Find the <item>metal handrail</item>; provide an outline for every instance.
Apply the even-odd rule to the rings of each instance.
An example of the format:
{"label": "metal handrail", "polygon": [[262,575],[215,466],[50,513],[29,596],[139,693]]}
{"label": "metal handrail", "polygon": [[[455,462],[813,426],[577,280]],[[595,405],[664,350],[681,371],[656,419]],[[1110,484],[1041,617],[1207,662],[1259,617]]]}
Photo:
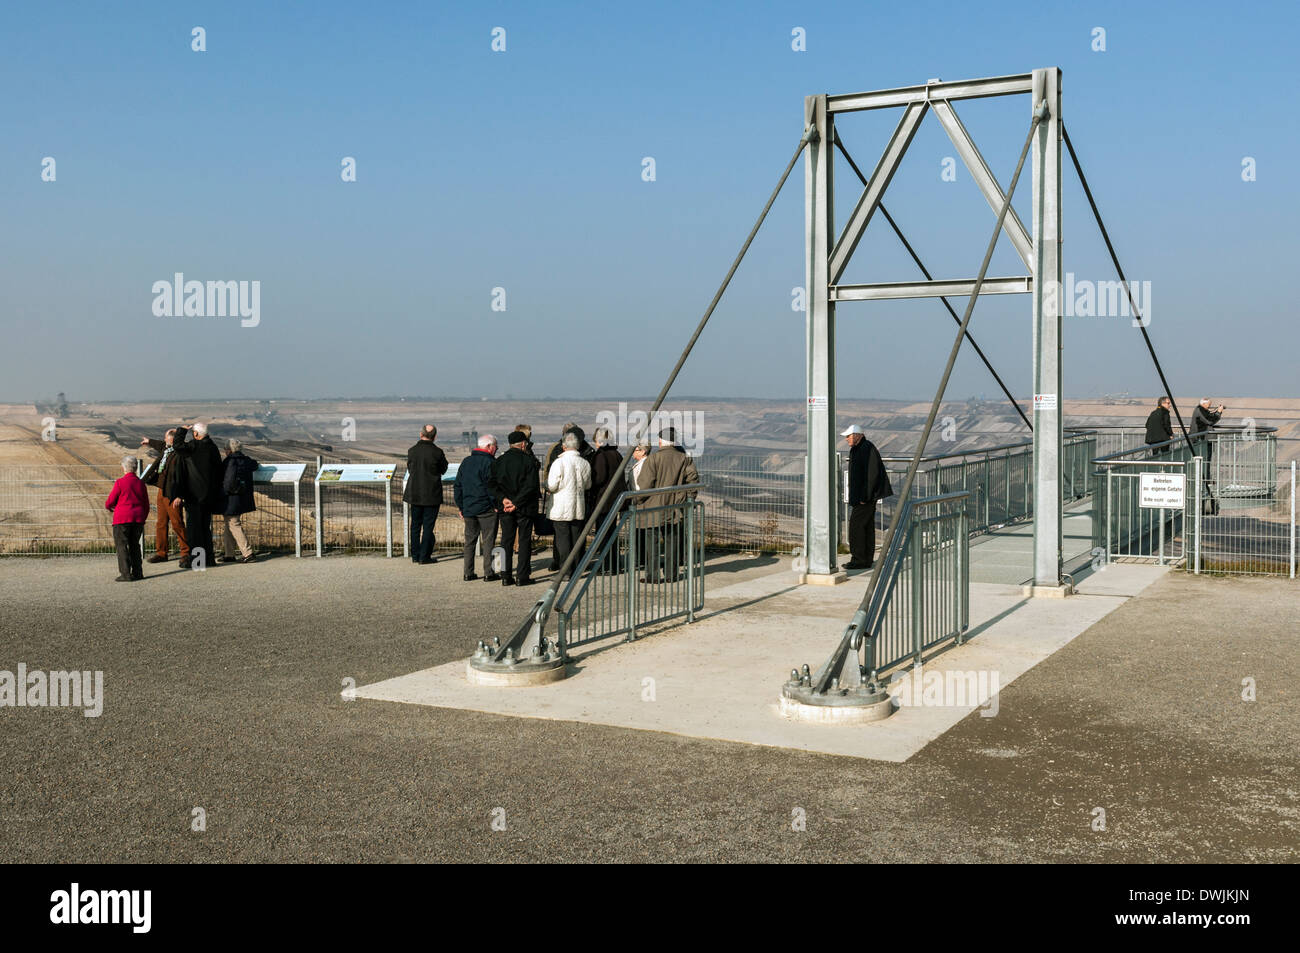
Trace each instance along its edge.
{"label": "metal handrail", "polygon": [[[911,533],[898,532],[895,537],[881,569],[887,572],[888,578],[882,581],[885,585],[878,585],[871,604],[868,608],[866,634],[873,639],[877,636],[881,622],[901,570],[904,542]],[[915,512],[922,507],[933,506],[959,499],[969,499],[971,491],[961,490],[905,502],[899,523],[900,529],[910,529]]]}
{"label": "metal handrail", "polygon": [[[968,450],[922,456],[922,462],[976,455],[987,454],[1003,450],[1020,449],[1033,446],[1032,439],[1026,441],[983,448],[973,448]],[[1064,428],[1073,437],[1087,436],[1095,432],[1091,429]],[[889,462],[910,462],[911,457],[882,456],[882,460]]]}
{"label": "metal handrail", "polygon": [[[599,549],[599,557],[603,559],[612,528],[620,524],[624,504],[632,498],[681,491],[699,490],[705,487],[700,483],[640,490],[624,490],[616,497],[594,535],[591,546],[587,547],[578,563],[574,568],[565,587],[555,602],[556,609],[566,604],[575,587],[581,583],[584,589],[589,576],[585,572],[595,560]],[[667,504],[639,511],[643,514],[659,509],[665,509],[676,504]],[[602,542],[607,543],[602,549]]]}
{"label": "metal handrail", "polygon": [[[1185,446],[1186,442],[1183,437],[1178,436],[1159,443],[1147,444],[1095,458],[1091,462],[1096,465],[1110,465],[1129,462],[1147,463],[1152,461],[1146,459],[1139,461],[1124,461],[1116,459],[1134,454],[1142,454],[1149,455],[1155,450],[1162,447]],[[1247,431],[1247,427],[1224,427],[1216,426],[1215,428],[1188,434],[1194,440],[1213,437],[1217,439],[1223,436],[1233,436]],[[1257,427],[1253,428],[1256,433],[1277,433],[1277,427]],[[1177,461],[1156,461],[1173,465]]]}

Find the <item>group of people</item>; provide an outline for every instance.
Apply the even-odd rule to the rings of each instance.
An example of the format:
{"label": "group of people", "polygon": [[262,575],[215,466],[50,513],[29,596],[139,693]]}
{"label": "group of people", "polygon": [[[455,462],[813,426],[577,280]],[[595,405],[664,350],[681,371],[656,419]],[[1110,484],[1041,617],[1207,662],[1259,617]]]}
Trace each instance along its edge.
{"label": "group of people", "polygon": [[205,562],[213,557],[212,517],[224,516],[223,551],[219,561],[253,563],[254,553],[241,524],[241,516],[256,509],[252,484],[259,463],[243,452],[240,440],[230,439],[224,459],[202,422],[187,427],[169,429],[162,440],[144,438],[139,445],[159,454],[142,476],[137,476],[139,461],[133,454],[121,458],[123,474],[115,483],[104,505],[111,511],[119,571],[118,581],[136,581],[143,578],[142,534],[150,509],[147,485],[157,487],[156,552],[146,561],[159,564],[168,561],[169,534],[176,535],[180,569],[190,569],[201,550]]}
{"label": "group of people", "polygon": [[[464,523],[463,580],[499,581],[505,586],[532,584],[533,537],[554,535],[554,550],[549,569],[558,572],[571,557],[574,565],[581,559],[587,542],[583,530],[594,511],[597,527],[609,512],[600,506],[608,488],[610,502],[625,490],[651,490],[699,483],[698,471],[670,426],[659,433],[657,452],[646,439],[633,448],[631,465],[620,454],[609,428],[597,427],[589,444],[583,428],[569,422],[542,461],[534,452],[531,426],[518,423],[507,438],[507,448],[501,454],[496,436],[485,434],[458,468],[453,487],[455,505]],[[442,502],[442,479],[449,466],[445,454],[436,444],[437,428],[427,424],[407,456],[408,480],[402,497],[411,510],[409,552],[413,563],[432,564],[437,516]],[[655,557],[641,560],[650,583],[677,578],[686,542],[679,528],[668,529],[676,520],[671,510],[655,521],[656,534],[648,538],[649,523],[636,527],[642,549],[671,537],[669,544],[654,549]],[[655,506],[667,507],[693,497],[694,491],[682,490],[655,496]],[[609,573],[620,572],[616,551],[612,551],[595,571]],[[492,562],[499,535],[504,558],[499,568]],[[476,549],[482,552],[483,576],[475,572]],[[664,553],[662,570],[656,555]]]}
{"label": "group of people", "polygon": [[[1170,396],[1162,396],[1157,401],[1156,407],[1146,419],[1145,442],[1153,457],[1169,454],[1172,448],[1171,442],[1174,438],[1171,416],[1172,402]],[[1191,434],[1194,446],[1207,462],[1213,457],[1213,444],[1205,435],[1217,426],[1226,408],[1222,402],[1215,408],[1210,397],[1203,397],[1193,412]]]}

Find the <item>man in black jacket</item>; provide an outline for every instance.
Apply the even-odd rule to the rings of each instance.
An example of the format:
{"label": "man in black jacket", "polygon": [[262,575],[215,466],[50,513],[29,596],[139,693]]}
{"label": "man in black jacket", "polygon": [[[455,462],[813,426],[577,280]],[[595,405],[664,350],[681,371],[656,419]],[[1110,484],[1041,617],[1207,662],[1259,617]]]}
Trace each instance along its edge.
{"label": "man in black jacket", "polygon": [[1168,454],[1172,448],[1167,444],[1173,437],[1170,412],[1171,406],[1171,400],[1167,395],[1159,399],[1156,407],[1147,418],[1146,423],[1145,441],[1148,446],[1159,444],[1166,445],[1154,447],[1151,452],[1153,457]]}
{"label": "man in black jacket", "polygon": [[191,429],[192,440],[174,446],[182,461],[181,482],[175,504],[184,508],[186,531],[191,550],[190,558],[179,562],[180,568],[191,568],[195,551],[202,550],[203,567],[214,558],[211,520],[213,513],[224,510],[225,495],[222,489],[224,470],[220,452],[209,437],[206,424],[198,422]]}
{"label": "man in black jacket", "polygon": [[459,465],[453,488],[454,500],[465,525],[464,564],[464,581],[480,579],[474,571],[475,546],[480,542],[484,566],[484,581],[499,581],[501,577],[492,564],[492,552],[495,547],[497,528],[497,502],[491,487],[492,467],[498,449],[496,438],[489,433],[478,438],[478,446]]}
{"label": "man in black jacket", "polygon": [[149,467],[143,478],[144,483],[157,486],[156,551],[147,561],[151,563],[167,562],[168,557],[168,532],[169,526],[176,535],[180,562],[188,564],[189,548],[179,505],[176,500],[179,495],[183,465],[174,447],[184,442],[189,430],[182,428],[167,429],[164,440],[145,438],[141,440],[140,447],[148,447],[159,454],[159,458]]}
{"label": "man in black jacket", "polygon": [[875,544],[875,515],[877,501],[894,495],[883,460],[874,444],[868,440],[860,426],[854,424],[840,435],[847,439],[850,446],[849,479],[849,503],[851,507],[849,525],[850,562],[844,567],[851,570],[870,569],[874,566]]}
{"label": "man in black jacket", "polygon": [[[540,494],[539,470],[536,458],[528,450],[528,435],[520,431],[514,431],[508,436],[509,449],[492,463],[490,485],[500,513],[501,545],[504,550],[504,563],[503,586],[531,584],[532,524],[537,511]],[[516,533],[519,568],[517,580],[513,571]]]}
{"label": "man in black jacket", "polygon": [[254,491],[255,475],[260,463],[242,452],[242,442],[233,438],[229,442],[229,453],[224,462],[222,486],[226,501],[223,511],[224,519],[223,549],[222,562],[233,562],[237,558],[244,563],[252,563],[255,555],[242,526],[242,516],[256,510]]}
{"label": "man in black jacket", "polygon": [[407,461],[408,478],[403,494],[403,501],[410,505],[409,553],[413,563],[430,564],[437,561],[432,555],[435,542],[435,529],[438,512],[443,500],[442,477],[448,469],[448,462],[444,453],[435,443],[437,428],[432,425],[424,425],[419,441],[408,450]]}

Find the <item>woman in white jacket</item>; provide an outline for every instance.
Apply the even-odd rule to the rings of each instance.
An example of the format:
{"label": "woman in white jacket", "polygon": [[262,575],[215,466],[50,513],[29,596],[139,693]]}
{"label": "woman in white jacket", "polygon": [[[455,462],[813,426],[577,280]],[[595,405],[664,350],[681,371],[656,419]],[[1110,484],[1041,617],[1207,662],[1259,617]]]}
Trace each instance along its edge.
{"label": "woman in white jacket", "polygon": [[591,467],[578,451],[580,440],[576,434],[570,433],[562,439],[563,452],[558,456],[548,472],[547,483],[548,492],[547,514],[554,526],[556,557],[561,569],[570,552],[576,548],[579,553],[574,565],[581,557],[581,532],[586,520],[585,494],[591,485]]}

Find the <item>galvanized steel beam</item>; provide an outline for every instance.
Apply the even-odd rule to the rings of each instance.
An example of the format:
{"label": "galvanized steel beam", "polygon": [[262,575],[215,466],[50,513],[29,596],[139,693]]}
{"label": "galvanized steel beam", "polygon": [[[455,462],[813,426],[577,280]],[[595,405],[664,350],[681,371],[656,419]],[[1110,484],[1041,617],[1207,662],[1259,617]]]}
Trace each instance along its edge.
{"label": "galvanized steel beam", "polygon": [[[860,301],[954,296],[969,296],[974,289],[976,282],[972,279],[942,280],[841,285],[833,286],[830,290],[831,301]],[[980,294],[1027,294],[1033,291],[1033,280],[1029,276],[986,278],[980,289]]]}

